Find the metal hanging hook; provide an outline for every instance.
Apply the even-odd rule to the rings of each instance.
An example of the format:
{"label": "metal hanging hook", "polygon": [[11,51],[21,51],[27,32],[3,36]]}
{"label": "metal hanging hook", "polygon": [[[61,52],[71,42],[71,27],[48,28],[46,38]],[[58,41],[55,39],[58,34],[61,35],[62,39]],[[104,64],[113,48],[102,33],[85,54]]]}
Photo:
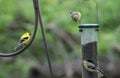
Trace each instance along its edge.
{"label": "metal hanging hook", "polygon": [[49,49],[48,48],[46,39],[44,31],[42,19],[39,8],[38,0],[33,0],[34,9],[35,13],[35,18],[34,31],[31,39],[29,43],[27,44],[29,45],[27,45],[19,50],[18,50],[14,52],[10,52],[6,54],[4,53],[0,53],[0,57],[9,57],[17,55],[23,52],[25,51],[23,50],[26,50],[32,43],[35,37],[37,31],[38,23],[38,19],[40,24],[40,25],[43,39],[45,47],[47,60],[48,60],[49,69],[50,69],[51,78],[54,78],[54,75],[52,69],[50,58]]}
{"label": "metal hanging hook", "polygon": [[48,47],[46,38],[44,30],[44,25],[42,21],[42,17],[41,14],[39,6],[40,7],[38,4],[38,9],[39,7],[38,11],[39,9],[38,17],[39,15],[39,21],[41,30],[42,36],[44,42],[44,46],[46,51],[46,55],[48,63],[49,69],[50,70],[51,78],[55,78],[53,72],[50,58],[49,49]]}
{"label": "metal hanging hook", "polygon": [[36,5],[36,1],[34,0],[33,1],[34,10],[35,14],[35,18],[34,31],[30,41],[28,44],[29,45],[27,45],[19,50],[18,50],[14,52],[0,53],[0,57],[8,57],[15,56],[25,51],[32,43],[35,37],[37,31],[38,23],[38,15],[39,11],[38,13],[39,9],[38,11],[38,5]]}

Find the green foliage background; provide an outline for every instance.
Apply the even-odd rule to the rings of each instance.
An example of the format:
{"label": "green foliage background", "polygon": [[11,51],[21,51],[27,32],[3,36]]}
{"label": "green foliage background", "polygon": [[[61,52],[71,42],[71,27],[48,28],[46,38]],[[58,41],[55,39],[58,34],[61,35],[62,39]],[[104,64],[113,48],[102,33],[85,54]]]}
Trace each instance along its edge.
{"label": "green foliage background", "polygon": [[[0,0],[0,52],[11,52],[14,48],[21,35],[25,32],[33,32],[34,18],[34,12],[32,0]],[[43,21],[45,26],[45,30],[48,28],[49,24],[53,23],[54,24],[66,31],[70,32],[80,37],[80,33],[78,27],[79,23],[76,23],[72,21],[69,13],[71,11],[77,11],[81,12],[82,16],[81,23],[96,23],[96,11],[95,4],[94,0],[83,0],[82,4],[81,1],[79,0],[40,0],[40,4]],[[99,53],[100,56],[104,56],[113,44],[119,44],[120,41],[119,36],[120,38],[119,32],[120,34],[120,13],[119,6],[120,0],[97,0],[98,5],[99,9],[99,18],[100,28],[98,40],[99,44],[98,43]],[[15,62],[9,63],[4,61],[5,58],[0,58],[0,78],[26,78],[29,70],[32,66],[36,65],[43,62],[44,61],[46,61],[44,52],[45,52],[42,39],[41,33],[39,28],[37,33],[36,38],[32,45],[25,52],[16,57]],[[48,40],[48,45],[54,44],[57,42],[57,38],[52,34],[48,32],[46,32],[47,42]],[[57,59],[56,52],[51,52],[51,56],[53,61],[55,62],[59,62],[63,59],[60,55]],[[81,54],[81,47],[78,45],[76,49],[76,54]],[[72,59],[72,56],[68,54]]]}

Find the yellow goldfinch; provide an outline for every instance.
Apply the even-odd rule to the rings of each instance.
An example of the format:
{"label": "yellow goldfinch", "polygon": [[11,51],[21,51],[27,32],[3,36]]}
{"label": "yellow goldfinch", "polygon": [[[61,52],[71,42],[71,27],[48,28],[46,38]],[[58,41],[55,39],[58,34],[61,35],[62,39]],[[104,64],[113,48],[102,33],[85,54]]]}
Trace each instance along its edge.
{"label": "yellow goldfinch", "polygon": [[14,50],[14,51],[18,50],[22,48],[26,45],[27,45],[30,40],[31,36],[31,34],[27,32],[28,33],[24,33],[21,37],[18,43],[17,44],[17,45]]}
{"label": "yellow goldfinch", "polygon": [[98,72],[99,77],[100,76],[103,76],[104,74],[105,73],[101,70],[100,69],[100,68],[96,66],[92,63],[87,61],[82,61],[82,65],[87,71],[92,72]]}
{"label": "yellow goldfinch", "polygon": [[80,21],[81,17],[81,13],[79,12],[70,12],[72,20],[76,22]]}

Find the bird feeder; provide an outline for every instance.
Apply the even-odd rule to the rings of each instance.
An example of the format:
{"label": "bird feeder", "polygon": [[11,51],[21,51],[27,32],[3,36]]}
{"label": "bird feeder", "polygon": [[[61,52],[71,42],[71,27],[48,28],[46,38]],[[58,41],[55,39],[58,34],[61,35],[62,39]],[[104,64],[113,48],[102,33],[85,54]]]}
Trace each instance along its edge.
{"label": "bird feeder", "polygon": [[[98,32],[99,24],[80,24],[79,26],[81,34],[81,38],[82,52],[82,60],[86,60],[91,62],[97,66],[97,41],[98,43],[97,36]],[[90,72],[88,71],[84,68],[83,67],[82,78],[98,78],[98,76],[96,72]]]}

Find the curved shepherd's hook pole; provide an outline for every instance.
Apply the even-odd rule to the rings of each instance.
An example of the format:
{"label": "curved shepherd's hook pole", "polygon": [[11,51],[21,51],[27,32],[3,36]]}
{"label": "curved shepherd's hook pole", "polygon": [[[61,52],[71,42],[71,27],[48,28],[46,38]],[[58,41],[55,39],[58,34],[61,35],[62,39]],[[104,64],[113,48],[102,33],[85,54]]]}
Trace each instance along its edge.
{"label": "curved shepherd's hook pole", "polygon": [[47,58],[50,71],[51,77],[52,78],[54,78],[54,74],[53,73],[50,59],[49,52],[47,45],[47,42],[45,37],[43,25],[41,16],[39,8],[38,0],[33,0],[34,9],[35,13],[35,20],[34,31],[31,39],[27,46],[26,46],[23,48],[17,51],[13,52],[9,52],[5,54],[6,53],[0,53],[0,57],[9,57],[17,55],[21,53],[29,47],[32,43],[35,37],[38,25],[38,18],[39,20],[41,29],[42,35],[44,42],[46,53]]}
{"label": "curved shepherd's hook pole", "polygon": [[38,0],[33,0],[34,9],[35,13],[35,18],[34,31],[31,38],[30,42],[27,44],[29,45],[27,45],[23,48],[22,48],[19,50],[14,52],[0,53],[0,57],[9,57],[17,55],[21,53],[27,49],[32,43],[35,37],[37,29],[38,23],[38,12],[39,14],[38,6],[39,8],[37,1]]}
{"label": "curved shepherd's hook pole", "polygon": [[[43,29],[44,26],[42,20],[40,9],[39,7],[40,7],[38,4],[39,8],[38,6],[39,10],[39,21],[42,34],[42,37],[43,39],[46,52],[46,56],[48,61],[49,68],[51,76],[51,78],[55,78],[53,72],[50,58],[49,49],[47,43],[47,41],[45,36],[44,27]],[[37,1],[38,1],[39,0],[37,0]]]}

